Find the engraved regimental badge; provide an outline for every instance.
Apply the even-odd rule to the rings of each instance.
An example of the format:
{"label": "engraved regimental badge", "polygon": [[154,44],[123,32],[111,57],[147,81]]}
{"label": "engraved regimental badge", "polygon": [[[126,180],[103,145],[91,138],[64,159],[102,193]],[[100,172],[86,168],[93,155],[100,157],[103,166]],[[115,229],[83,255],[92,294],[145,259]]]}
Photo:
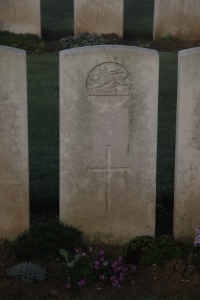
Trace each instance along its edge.
{"label": "engraved regimental badge", "polygon": [[131,92],[131,79],[129,74],[125,67],[117,63],[111,62],[107,62],[98,65],[90,72],[87,81],[87,91],[89,100],[97,104],[121,104],[125,102],[128,98]]}

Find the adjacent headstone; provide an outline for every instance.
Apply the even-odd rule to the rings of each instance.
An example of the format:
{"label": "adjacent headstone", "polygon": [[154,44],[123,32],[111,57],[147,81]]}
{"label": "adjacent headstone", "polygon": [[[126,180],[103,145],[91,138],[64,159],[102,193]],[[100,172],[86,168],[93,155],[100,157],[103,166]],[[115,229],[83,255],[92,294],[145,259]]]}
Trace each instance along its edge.
{"label": "adjacent headstone", "polygon": [[158,55],[157,51],[134,47],[122,46],[98,46],[73,49],[60,52],[60,218],[62,222],[76,227],[83,231],[88,241],[121,244],[138,235],[155,235],[156,174],[157,122],[158,82]]}
{"label": "adjacent headstone", "polygon": [[122,37],[123,35],[123,18],[124,0],[74,0],[74,23],[75,35],[80,34],[84,32],[88,32],[92,34],[97,34],[97,35],[114,33]]}
{"label": "adjacent headstone", "polygon": [[177,124],[176,158],[175,177],[175,196],[174,219],[174,234],[176,238],[193,238],[195,234],[195,228],[200,227],[200,83],[200,48],[192,48],[194,49],[184,50],[179,52],[178,86],[178,95]]}
{"label": "adjacent headstone", "polygon": [[165,37],[167,38],[174,37],[186,40],[199,40],[200,38],[199,26],[200,26],[200,0],[154,0],[154,40]]}
{"label": "adjacent headstone", "polygon": [[26,74],[26,55],[25,51],[7,47],[0,46],[0,238],[15,238],[21,231],[26,230],[29,226],[29,195],[28,180],[29,176],[28,171],[28,145],[27,122],[27,97]]}
{"label": "adjacent headstone", "polygon": [[28,33],[35,34],[41,37],[41,19],[40,4],[40,0],[0,0],[0,31],[9,31],[17,34],[20,33],[24,34]]}

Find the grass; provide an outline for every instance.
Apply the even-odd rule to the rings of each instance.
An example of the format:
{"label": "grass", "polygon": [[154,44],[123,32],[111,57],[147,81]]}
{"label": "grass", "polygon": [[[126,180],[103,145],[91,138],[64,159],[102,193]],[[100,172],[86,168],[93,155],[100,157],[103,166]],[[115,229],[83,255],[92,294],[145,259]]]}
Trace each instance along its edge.
{"label": "grass", "polygon": [[[174,175],[175,153],[175,134],[176,114],[177,92],[177,53],[160,53],[160,66],[159,89],[159,97],[158,120],[158,144],[157,167],[157,234],[160,231],[164,233],[168,233],[172,232],[172,214],[173,208],[174,186]],[[163,232],[167,228],[169,232]]]}
{"label": "grass", "polygon": [[124,0],[124,33],[125,37],[135,36],[142,37],[150,37],[151,39],[153,32],[153,16],[154,4],[154,0]]}
{"label": "grass", "polygon": [[39,209],[42,210],[42,207],[48,203],[47,207],[51,208],[55,205],[58,209],[58,191],[59,169],[58,165],[59,155],[58,145],[59,131],[59,118],[58,113],[59,109],[58,62],[58,54],[48,54],[44,55],[32,55],[28,56],[28,100],[29,128],[29,143],[30,165],[30,193],[31,205],[35,210],[40,203]]}
{"label": "grass", "polygon": [[41,0],[41,14],[42,32],[42,36],[47,39],[54,39],[60,37],[62,37],[68,35],[73,35],[74,26],[73,23],[73,0]]}

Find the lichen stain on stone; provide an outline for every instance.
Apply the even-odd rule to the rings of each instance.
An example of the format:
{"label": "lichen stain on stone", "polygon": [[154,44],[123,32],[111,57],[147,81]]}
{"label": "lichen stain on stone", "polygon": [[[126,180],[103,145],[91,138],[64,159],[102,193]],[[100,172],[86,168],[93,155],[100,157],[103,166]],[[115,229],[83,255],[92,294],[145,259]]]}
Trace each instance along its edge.
{"label": "lichen stain on stone", "polygon": [[130,97],[130,101],[128,113],[128,138],[127,153],[130,153],[130,150],[133,139],[133,131],[135,123],[134,112],[134,98],[132,97]]}
{"label": "lichen stain on stone", "polygon": [[148,128],[146,128],[146,125],[144,120],[146,119],[145,116],[146,108],[145,101],[141,99],[145,96],[143,94],[140,100],[138,100],[138,97],[134,97],[133,92],[132,95],[129,99],[128,114],[128,127],[129,125],[128,132],[129,130],[128,136],[129,136],[127,148],[127,153],[130,153],[131,149],[131,145],[133,144],[133,139],[134,137],[140,140],[146,139],[148,140],[149,139],[148,134]]}

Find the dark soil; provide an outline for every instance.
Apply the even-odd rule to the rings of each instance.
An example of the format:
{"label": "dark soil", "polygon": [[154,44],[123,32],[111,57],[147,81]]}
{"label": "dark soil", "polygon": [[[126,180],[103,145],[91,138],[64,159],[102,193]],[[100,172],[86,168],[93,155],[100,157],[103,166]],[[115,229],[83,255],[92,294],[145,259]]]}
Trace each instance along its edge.
{"label": "dark soil", "polygon": [[[85,288],[81,288],[76,294],[77,297],[83,297],[89,295],[93,300],[97,296],[105,296],[109,295],[109,299],[124,299],[139,296],[150,296],[163,297],[167,296],[174,297],[195,297],[200,296],[200,265],[193,266],[186,261],[179,259],[173,259],[175,260],[167,261],[161,265],[154,265],[146,267],[142,266],[137,269],[135,273],[135,282],[131,285],[125,285],[119,290],[109,287],[103,287],[98,284],[95,284]],[[50,261],[32,260],[31,263],[36,263],[47,270],[47,278],[43,283],[25,284],[18,279],[10,277],[6,274],[8,268],[21,262],[13,254],[9,256],[9,250],[8,246],[5,246],[2,241],[0,245],[0,299],[38,299],[54,299],[65,300],[70,299],[70,292],[65,289],[65,282],[58,278],[58,273],[60,262],[58,261]]]}

